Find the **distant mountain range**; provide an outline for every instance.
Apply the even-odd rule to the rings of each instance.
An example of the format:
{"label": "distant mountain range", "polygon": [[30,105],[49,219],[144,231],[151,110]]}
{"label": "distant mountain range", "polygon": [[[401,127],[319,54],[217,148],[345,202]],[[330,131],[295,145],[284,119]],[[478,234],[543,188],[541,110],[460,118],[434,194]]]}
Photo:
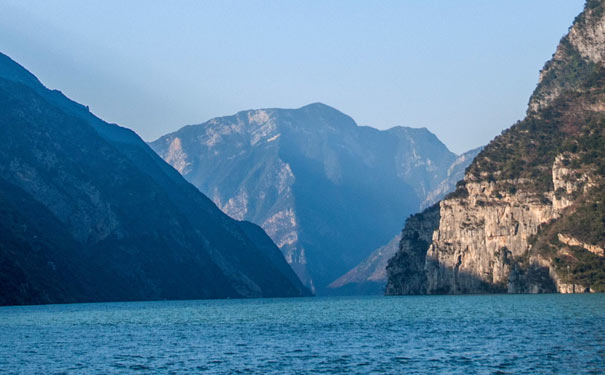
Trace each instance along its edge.
{"label": "distant mountain range", "polygon": [[86,107],[72,101],[59,92],[47,89],[30,73],[5,55],[0,56],[0,304],[23,304],[131,300],[298,296],[310,295],[284,259],[279,250],[261,228],[251,223],[237,221],[222,213],[213,203],[160,158],[132,131],[103,121],[91,114]]}
{"label": "distant mountain range", "polygon": [[189,181],[207,195],[225,212],[235,219],[251,221],[260,225],[281,249],[286,259],[306,285],[320,293],[327,292],[327,286],[359,263],[375,249],[390,240],[400,229],[405,218],[418,210],[424,202],[439,199],[453,187],[452,178],[458,179],[473,155],[458,157],[425,128],[396,127],[383,131],[365,126],[358,126],[352,118],[327,105],[316,103],[297,109],[264,109],[244,111],[231,116],[216,118],[199,125],[190,125],[150,143],[151,147]]}

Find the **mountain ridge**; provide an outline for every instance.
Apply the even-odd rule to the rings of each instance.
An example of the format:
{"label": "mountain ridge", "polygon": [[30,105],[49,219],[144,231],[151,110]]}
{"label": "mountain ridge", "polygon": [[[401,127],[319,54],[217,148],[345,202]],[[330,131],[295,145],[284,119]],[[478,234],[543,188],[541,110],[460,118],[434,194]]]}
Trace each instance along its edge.
{"label": "mountain ridge", "polygon": [[[165,163],[132,131],[103,121],[90,113],[86,107],[72,101],[59,92],[49,90],[27,70],[5,55],[0,54],[0,132],[2,136],[0,151],[0,181],[4,186],[2,199],[32,199],[36,202],[27,213],[12,209],[3,212],[2,222],[13,224],[6,228],[7,236],[0,241],[0,263],[7,274],[15,272],[21,276],[13,287],[4,289],[0,297],[0,304],[79,302],[93,301],[309,295],[285,261],[275,257],[279,250],[269,245],[263,234],[255,233],[256,245],[244,233],[250,224],[239,223],[227,217],[212,202]],[[51,220],[59,238],[43,229]],[[68,293],[68,283],[76,286]]]}
{"label": "mountain ridge", "polygon": [[308,285],[321,290],[374,249],[392,237],[407,213],[414,211],[426,193],[446,175],[444,165],[449,165],[456,158],[437,137],[426,129],[400,127],[384,130],[359,125],[349,116],[323,103],[315,103],[295,109],[259,109],[239,112],[234,115],[214,118],[198,125],[189,125],[149,143],[160,156],[209,197],[225,212],[232,217],[256,222],[263,227],[281,249],[287,260]]}

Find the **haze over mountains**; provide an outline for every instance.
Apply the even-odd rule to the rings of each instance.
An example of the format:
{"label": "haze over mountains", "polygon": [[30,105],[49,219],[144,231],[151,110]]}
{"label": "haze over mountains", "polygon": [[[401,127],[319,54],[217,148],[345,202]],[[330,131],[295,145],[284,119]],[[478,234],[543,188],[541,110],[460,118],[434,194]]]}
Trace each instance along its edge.
{"label": "haze over mountains", "polygon": [[471,162],[468,157],[459,159],[433,134],[426,129],[396,127],[383,131],[365,126],[359,126],[348,116],[324,104],[316,103],[297,109],[264,109],[243,111],[231,116],[216,118],[202,124],[187,126],[150,143],[154,150],[233,218],[252,221],[262,226],[283,252],[286,259],[306,285],[321,293],[330,283],[356,265],[378,247],[389,241],[399,230],[405,218],[418,210],[424,201],[442,197],[454,183],[449,180]]}
{"label": "haze over mountains", "polygon": [[[203,136],[175,138],[168,143],[167,160],[196,184],[202,184],[219,206],[238,221],[225,216],[214,204],[161,159],[132,131],[100,120],[81,105],[42,85],[37,78],[5,55],[0,55],[1,152],[0,187],[2,237],[0,241],[0,304],[20,304],[123,300],[286,296],[302,296],[310,294],[287,263],[291,264],[309,287],[321,289],[366,257],[372,249],[389,240],[408,214],[417,210],[422,201],[436,194],[451,174],[450,166],[456,165],[456,157],[427,129],[395,128],[385,131],[357,126],[351,118],[319,102],[296,110],[257,110],[210,121]],[[207,158],[188,159],[188,148],[203,139]],[[262,224],[281,247],[285,257],[261,228],[238,219],[251,219]],[[198,127],[187,127],[178,133],[197,131]]]}
{"label": "haze over mountains", "polygon": [[526,117],[485,146],[456,156],[427,128],[394,127],[385,131],[356,124],[351,117],[325,104],[315,103],[296,109],[273,108],[250,110],[184,127],[147,144],[132,131],[96,118],[87,108],[42,85],[35,76],[8,57],[0,53],[0,305],[135,300],[308,296],[316,294],[380,293],[386,285],[386,294],[605,292],[605,2],[588,0],[585,8],[540,74],[540,81],[531,98]]}
{"label": "haze over mountains", "polygon": [[5,55],[0,54],[0,274],[0,304],[20,304],[128,300],[298,296],[309,295],[274,244],[258,226],[228,218],[206,197],[157,156],[133,131],[102,121],[89,112],[87,108],[66,98],[62,93],[45,88],[33,75]]}

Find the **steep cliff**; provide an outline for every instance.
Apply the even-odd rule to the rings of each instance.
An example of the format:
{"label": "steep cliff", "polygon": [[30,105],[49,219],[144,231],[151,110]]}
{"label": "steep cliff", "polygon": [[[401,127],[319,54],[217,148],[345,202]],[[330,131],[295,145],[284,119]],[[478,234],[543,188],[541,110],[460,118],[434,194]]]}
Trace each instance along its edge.
{"label": "steep cliff", "polygon": [[420,273],[427,281],[419,287],[416,281],[420,276],[401,273],[397,270],[407,266],[399,261],[412,251],[422,252],[424,245],[411,249],[402,247],[390,266],[387,294],[425,293],[538,292],[566,292],[605,291],[605,261],[601,250],[605,245],[605,209],[603,200],[605,185],[605,34],[604,1],[588,1],[584,11],[576,19],[567,36],[563,38],[556,52],[540,74],[540,82],[530,100],[527,117],[497,137],[481,151],[467,170],[463,181],[458,183],[456,191],[439,203],[440,219],[426,252],[424,264]]}
{"label": "steep cliff", "polygon": [[324,104],[316,103],[297,109],[267,109],[244,111],[232,116],[216,118],[199,125],[187,126],[150,143],[154,150],[233,218],[249,220],[262,226],[280,248],[289,263],[306,283],[321,293],[327,285],[359,263],[373,250],[388,242],[399,229],[406,216],[416,211],[428,192],[433,191],[447,176],[447,171],[456,158],[429,130],[398,127],[382,131],[369,127],[359,126],[348,116]]}
{"label": "steep cliff", "polygon": [[[373,251],[369,256],[353,268],[333,282],[328,286],[330,294],[380,294],[384,293],[387,280],[387,275],[386,268],[389,261],[398,252],[403,233],[399,233],[386,244]],[[460,154],[448,168],[446,177],[438,184],[436,188],[427,194],[421,205],[422,209],[437,202],[455,189],[456,182],[463,178],[465,170],[482,148],[482,147]],[[414,216],[411,222],[419,222],[418,218]],[[433,228],[428,235],[429,237],[432,233]]]}
{"label": "steep cliff", "polygon": [[280,296],[300,296],[308,293],[265,233],[253,224],[238,222],[226,216],[206,197],[162,160],[132,131],[102,121],[90,113],[87,108],[72,101],[57,91],[48,90],[29,72],[6,56],[0,54],[0,225],[0,304],[23,304],[95,301]]}
{"label": "steep cliff", "polygon": [[407,219],[404,227],[399,245],[399,251],[388,262],[386,269],[388,280],[385,292],[388,295],[405,294],[425,294],[427,291],[427,277],[424,271],[427,251],[431,243],[433,232],[438,228],[440,217],[440,212],[439,205],[436,204],[426,209],[421,213],[413,215]]}

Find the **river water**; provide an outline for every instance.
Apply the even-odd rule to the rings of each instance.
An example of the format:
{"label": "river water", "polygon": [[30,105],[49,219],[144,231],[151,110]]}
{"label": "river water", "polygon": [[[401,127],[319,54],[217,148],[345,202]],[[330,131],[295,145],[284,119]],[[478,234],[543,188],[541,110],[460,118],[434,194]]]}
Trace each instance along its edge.
{"label": "river water", "polygon": [[316,373],[345,374],[389,373],[394,374],[552,374],[605,374],[605,294],[590,295],[516,295],[365,297],[145,302],[6,307],[0,308],[0,373],[35,374],[215,373],[292,374]]}

